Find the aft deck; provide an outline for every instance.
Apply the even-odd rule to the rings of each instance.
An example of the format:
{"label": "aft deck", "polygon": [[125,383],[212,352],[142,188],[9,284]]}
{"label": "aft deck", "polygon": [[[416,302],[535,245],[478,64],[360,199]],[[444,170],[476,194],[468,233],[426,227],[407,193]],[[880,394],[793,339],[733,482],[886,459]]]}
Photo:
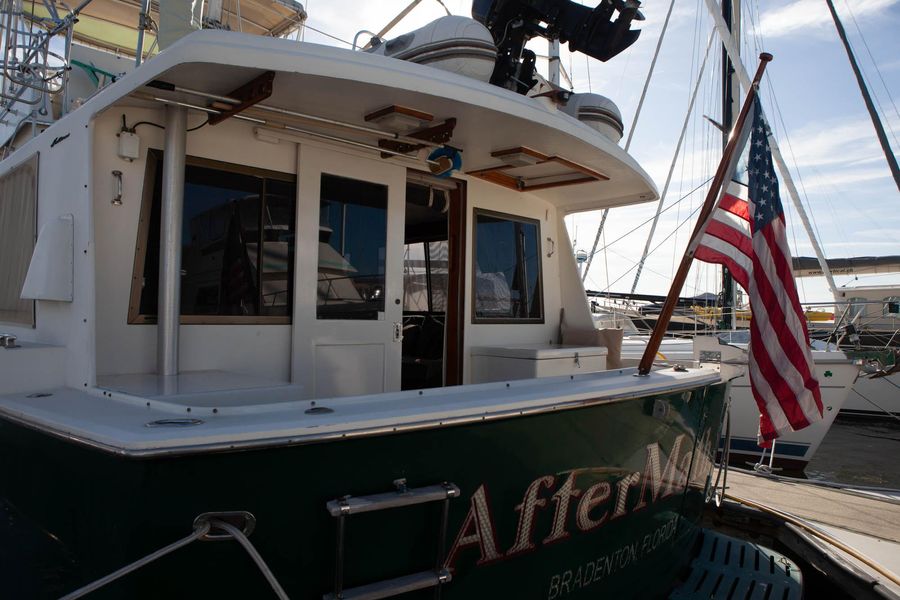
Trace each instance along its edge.
{"label": "aft deck", "polygon": [[153,375],[111,379],[105,387],[79,389],[59,388],[0,396],[0,416],[71,441],[123,455],[146,456],[294,444],[444,426],[585,407],[591,405],[682,392],[724,382],[717,367],[659,370],[646,377],[635,377],[635,368],[593,373],[336,398],[303,399],[297,386],[268,384],[256,379],[236,386],[237,375],[225,373],[186,373],[163,378]]}

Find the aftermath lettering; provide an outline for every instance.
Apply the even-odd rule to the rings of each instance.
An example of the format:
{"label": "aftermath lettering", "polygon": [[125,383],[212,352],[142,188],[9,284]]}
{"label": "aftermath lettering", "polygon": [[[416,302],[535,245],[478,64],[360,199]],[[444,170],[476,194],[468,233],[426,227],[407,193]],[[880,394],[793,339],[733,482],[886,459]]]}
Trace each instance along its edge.
{"label": "aftermath lettering", "polygon": [[[603,469],[575,469],[562,474],[565,478],[553,494],[548,494],[557,484],[557,475],[546,475],[533,480],[526,489],[522,501],[513,508],[518,515],[515,537],[512,545],[505,553],[500,551],[485,484],[481,485],[470,498],[470,506],[446,560],[446,567],[454,569],[459,556],[470,548],[478,548],[480,554],[475,564],[481,565],[534,550],[537,546],[535,529],[539,513],[553,503],[552,521],[549,530],[539,543],[545,545],[569,539],[573,532],[570,528],[572,504],[576,502],[574,524],[580,532],[592,531],[612,520],[624,517],[627,513],[643,509],[684,489],[694,455],[690,449],[680,456],[687,436],[683,433],[675,439],[665,464],[665,468],[661,468],[659,444],[655,442],[646,446],[644,470],[627,473],[615,480],[597,482],[583,490],[577,487],[578,477]],[[661,542],[652,535],[633,547],[624,548],[612,560],[626,564],[647,548],[654,549]],[[556,584],[563,595],[565,589],[585,581],[587,570],[560,574]],[[590,566],[590,580],[610,571],[610,566],[598,563]],[[636,502],[629,509],[629,491],[637,488]]]}

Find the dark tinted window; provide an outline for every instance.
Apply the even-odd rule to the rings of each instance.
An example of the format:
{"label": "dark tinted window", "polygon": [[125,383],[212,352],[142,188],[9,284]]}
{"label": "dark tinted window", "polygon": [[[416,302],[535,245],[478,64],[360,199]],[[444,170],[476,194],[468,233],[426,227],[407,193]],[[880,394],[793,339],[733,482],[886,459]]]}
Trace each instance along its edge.
{"label": "dark tinted window", "polygon": [[321,180],[317,309],[317,317],[321,319],[378,319],[378,313],[384,311],[385,271],[388,190],[386,186],[363,181],[323,174]]}
{"label": "dark tinted window", "polygon": [[516,320],[543,321],[542,307],[540,262],[540,235],[538,222],[512,216],[493,213],[475,212],[475,269],[474,284],[475,304],[474,317],[478,320]]}
{"label": "dark tinted window", "polygon": [[[228,170],[227,166],[207,166],[188,163],[185,172],[185,190],[182,233],[181,315],[257,316],[287,316],[291,315],[295,230],[295,184],[287,174],[281,179],[267,175]],[[157,161],[156,180],[151,209],[140,311],[144,316],[157,314],[162,162],[161,158]]]}

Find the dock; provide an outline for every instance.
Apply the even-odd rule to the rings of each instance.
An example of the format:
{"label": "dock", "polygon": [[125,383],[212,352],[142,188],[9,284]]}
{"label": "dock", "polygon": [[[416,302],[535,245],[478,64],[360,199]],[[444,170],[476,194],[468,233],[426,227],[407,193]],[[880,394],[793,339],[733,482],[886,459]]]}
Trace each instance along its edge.
{"label": "dock", "polygon": [[[749,509],[736,520],[747,519],[752,511],[762,509],[770,517],[778,513],[804,521],[814,530],[824,533],[846,547],[835,546],[789,522],[774,526],[770,533],[787,546],[793,546],[791,540],[796,537],[817,538],[816,543],[823,555],[811,561],[827,574],[829,561],[842,561],[868,574],[873,585],[881,585],[895,595],[900,594],[900,499],[892,494],[869,490],[826,486],[813,481],[783,477],[775,477],[743,471],[729,470],[727,477],[726,505],[730,505],[732,512]],[[722,512],[721,519],[735,524],[734,516],[727,517]],[[718,516],[713,516],[714,521],[720,520]]]}

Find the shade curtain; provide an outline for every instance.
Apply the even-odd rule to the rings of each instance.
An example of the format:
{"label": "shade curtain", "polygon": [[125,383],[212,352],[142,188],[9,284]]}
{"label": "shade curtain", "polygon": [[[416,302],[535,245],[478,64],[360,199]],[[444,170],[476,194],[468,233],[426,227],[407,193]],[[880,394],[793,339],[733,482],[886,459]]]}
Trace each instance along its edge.
{"label": "shade curtain", "polygon": [[22,300],[20,296],[36,242],[36,217],[37,175],[38,157],[35,155],[0,178],[0,322],[34,325],[34,302],[30,300]]}

